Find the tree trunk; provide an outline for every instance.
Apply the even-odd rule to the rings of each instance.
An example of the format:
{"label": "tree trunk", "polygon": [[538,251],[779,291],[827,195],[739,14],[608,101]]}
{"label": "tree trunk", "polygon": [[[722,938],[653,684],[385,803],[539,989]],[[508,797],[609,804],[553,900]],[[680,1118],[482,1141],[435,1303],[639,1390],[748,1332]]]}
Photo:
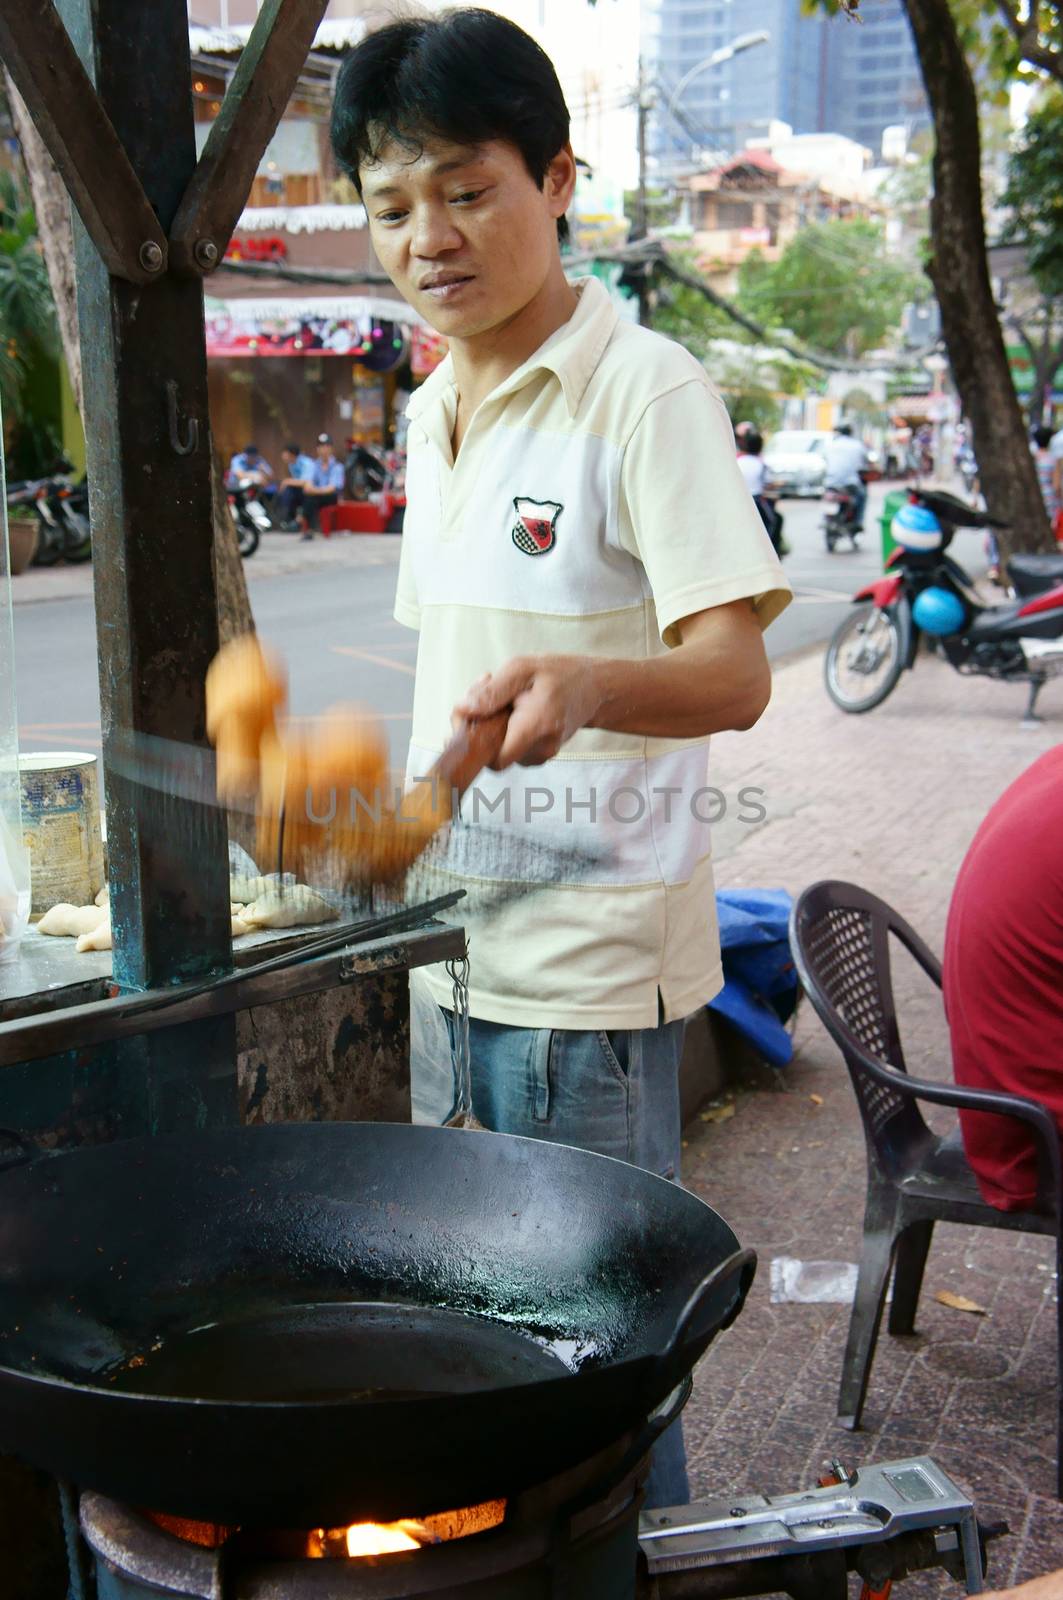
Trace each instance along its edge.
{"label": "tree trunk", "polygon": [[935,133],[933,164],[934,191],[930,207],[931,258],[928,269],[939,301],[944,337],[956,386],[972,429],[982,489],[991,513],[1009,525],[997,535],[1003,558],[1016,551],[1054,551],[1056,546],[1042,499],[1023,419],[1014,387],[989,276],[982,204],[978,102],[974,82],[959,40],[947,0],[904,0],[932,113]]}
{"label": "tree trunk", "polygon": [[215,534],[214,543],[214,569],[220,641],[223,645],[230,640],[255,631],[242,558],[239,553],[238,540],[234,522],[228,507],[221,466],[216,456],[212,463],[213,513]]}
{"label": "tree trunk", "polygon": [[4,84],[14,126],[19,142],[36,218],[37,227],[56,310],[61,344],[79,414],[83,414],[82,382],[70,200],[66,189],[10,75],[5,68]]}
{"label": "tree trunk", "polygon": [[[4,70],[4,82],[30,188],[41,243],[57,313],[61,343],[79,413],[84,416],[70,199],[62,180],[9,74]],[[217,463],[213,463],[214,565],[220,638],[222,642],[255,630],[234,524],[227,505]]]}

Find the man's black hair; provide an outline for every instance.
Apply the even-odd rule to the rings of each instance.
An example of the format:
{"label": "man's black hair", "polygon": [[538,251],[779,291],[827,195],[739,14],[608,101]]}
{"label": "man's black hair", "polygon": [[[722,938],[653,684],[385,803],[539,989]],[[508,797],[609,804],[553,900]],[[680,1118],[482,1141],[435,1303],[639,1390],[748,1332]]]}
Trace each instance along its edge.
{"label": "man's black hair", "polygon": [[738,442],[742,453],[754,456],[759,456],[763,448],[763,438],[756,426],[748,423],[743,430]]}
{"label": "man's black hair", "polygon": [[294,442],[289,442],[283,447],[286,452],[296,456],[300,455],[302,452],[300,446]]}
{"label": "man's black hair", "polygon": [[1035,428],[1033,432],[1033,440],[1036,446],[1041,449],[1045,449],[1050,446],[1053,435],[1051,428],[1042,425]]}
{"label": "man's black hair", "polygon": [[[383,146],[392,139],[409,146],[413,160],[428,137],[471,146],[499,139],[517,147],[534,182],[542,189],[549,165],[569,140],[570,117],[552,62],[536,42],[516,24],[488,10],[466,6],[434,18],[400,20],[373,32],[348,54],[338,74],[331,120],[331,141],[337,161],[362,195],[360,169],[378,157]],[[568,239],[568,224],[562,216],[557,223],[559,240]]]}

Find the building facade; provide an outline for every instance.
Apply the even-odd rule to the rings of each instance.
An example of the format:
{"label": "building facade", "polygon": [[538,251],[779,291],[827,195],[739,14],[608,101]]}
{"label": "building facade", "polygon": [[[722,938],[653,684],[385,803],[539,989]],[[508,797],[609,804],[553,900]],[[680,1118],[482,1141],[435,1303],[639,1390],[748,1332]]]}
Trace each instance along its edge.
{"label": "building facade", "polygon": [[792,135],[786,125],[776,125],[773,138],[742,152],[712,170],[691,176],[682,183],[683,202],[699,269],[721,293],[734,294],[740,266],[755,251],[767,261],[776,261],[802,228],[814,223],[878,215],[865,175],[870,152],[839,135]]}
{"label": "building facade", "polygon": [[886,128],[904,127],[909,145],[915,133],[929,126],[930,119],[918,63],[901,0],[864,0],[860,7],[861,23],[851,24],[840,20],[829,29],[824,98],[829,109],[829,131],[840,133],[880,154]]}
{"label": "building facade", "polygon": [[[650,152],[659,175],[672,176],[743,148],[748,140],[764,136],[773,121],[787,122],[798,134],[823,128],[822,90],[827,69],[830,25],[823,17],[803,15],[800,0],[745,0],[741,7],[732,0],[647,0],[644,49],[652,65],[656,102],[651,121]],[[717,65],[707,65],[673,98],[688,73],[742,36],[763,29],[770,38]]]}
{"label": "building facade", "polygon": [[[799,0],[703,0],[648,0],[644,48],[653,65],[657,96],[649,148],[658,173],[669,178],[744,148],[749,140],[763,138],[772,122],[787,122],[797,135],[817,132],[843,135],[879,154],[885,129],[903,124],[910,136],[929,121],[916,55],[901,0],[862,0],[859,22],[804,13]],[[770,39],[696,74],[669,110],[670,99],[686,74],[743,35],[764,30]]]}

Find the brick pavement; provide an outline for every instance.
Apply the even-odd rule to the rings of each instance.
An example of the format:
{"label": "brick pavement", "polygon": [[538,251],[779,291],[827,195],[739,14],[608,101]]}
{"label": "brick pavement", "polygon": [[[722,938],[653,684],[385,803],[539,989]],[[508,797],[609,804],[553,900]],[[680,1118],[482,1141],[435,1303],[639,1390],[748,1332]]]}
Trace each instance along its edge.
{"label": "brick pavement", "polygon": [[[1013,1535],[996,1545],[992,1579],[999,1586],[1063,1565],[1063,1507],[1054,1501],[1055,1290],[1051,1241],[938,1225],[931,1252],[914,1337],[881,1335],[861,1433],[848,1434],[833,1421],[849,1307],[769,1303],[771,1257],[857,1261],[866,1181],[863,1141],[849,1076],[808,1005],[798,1015],[796,1059],[774,1090],[735,1090],[735,1117],[688,1128],[683,1176],[760,1253],[761,1269],[743,1316],[701,1364],[686,1421],[694,1494],[755,1487],[776,1492],[813,1483],[821,1461],[835,1453],[852,1462],[928,1451],[973,1494],[984,1518],[1006,1517]],[[712,777],[732,806],[717,833],[718,880],[723,885],[782,886],[794,893],[820,876],[848,877],[890,900],[939,951],[951,886],[967,844],[992,800],[1036,757],[1063,736],[1063,682],[1042,694],[1043,727],[1022,730],[1023,688],[959,678],[937,659],[922,658],[884,706],[864,717],[846,717],[826,699],[818,651],[778,671],[773,703],[756,729],[715,740]],[[936,995],[914,969],[897,967],[895,977],[909,1066],[924,1076],[948,1076],[947,1036]],[[744,784],[761,787],[768,820],[756,827],[737,821],[735,798]],[[947,1577],[929,1574],[896,1587],[897,1600],[959,1593]],[[988,1309],[984,1318],[949,1310],[931,1297],[945,1287],[964,1294]]]}

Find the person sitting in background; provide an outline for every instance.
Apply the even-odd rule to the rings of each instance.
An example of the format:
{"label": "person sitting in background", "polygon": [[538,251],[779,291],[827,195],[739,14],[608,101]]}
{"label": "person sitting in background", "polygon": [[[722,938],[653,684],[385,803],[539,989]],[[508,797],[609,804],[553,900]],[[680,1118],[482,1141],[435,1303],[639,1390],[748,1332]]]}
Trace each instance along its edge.
{"label": "person sitting in background", "polygon": [[768,494],[768,473],[762,458],[763,440],[760,433],[752,423],[739,423],[735,431],[738,465],[777,554],[782,555],[786,549],[782,534],[783,520],[773,496]]}
{"label": "person sitting in background", "polygon": [[303,481],[304,509],[307,525],[303,534],[303,539],[312,539],[314,529],[319,528],[318,516],[322,507],[335,505],[344,489],[345,474],[343,466],[334,453],[332,439],[326,432],[318,436],[315,461],[307,478]]}
{"label": "person sitting in background", "polygon": [[227,474],[227,484],[234,487],[240,479],[249,479],[261,488],[265,488],[273,483],[274,475],[271,466],[261,455],[256,445],[250,442],[242,451],[232,455]]}
{"label": "person sitting in background", "polygon": [[855,531],[862,529],[868,491],[861,477],[868,465],[867,453],[863,444],[852,436],[852,427],[846,423],[840,423],[835,430],[835,436],[827,445],[824,453],[826,466],[825,487],[851,492],[855,501]]}
{"label": "person sitting in background", "polygon": [[[1059,745],[1034,763],[1004,792],[985,818],[960,868],[949,909],[944,954],[944,996],[952,1043],[954,1076],[957,1084],[1013,1093],[1042,1102],[1063,1128],[1063,748]],[[986,1113],[960,1112],[965,1151],[986,1202],[1002,1211],[1029,1210],[1038,1192],[1035,1143],[1019,1121]]]}
{"label": "person sitting in background", "polygon": [[281,451],[286,475],[282,479],[278,487],[276,504],[282,528],[287,532],[298,531],[297,517],[304,504],[304,484],[312,475],[315,464],[313,458],[303,453],[297,442],[288,442]]}

